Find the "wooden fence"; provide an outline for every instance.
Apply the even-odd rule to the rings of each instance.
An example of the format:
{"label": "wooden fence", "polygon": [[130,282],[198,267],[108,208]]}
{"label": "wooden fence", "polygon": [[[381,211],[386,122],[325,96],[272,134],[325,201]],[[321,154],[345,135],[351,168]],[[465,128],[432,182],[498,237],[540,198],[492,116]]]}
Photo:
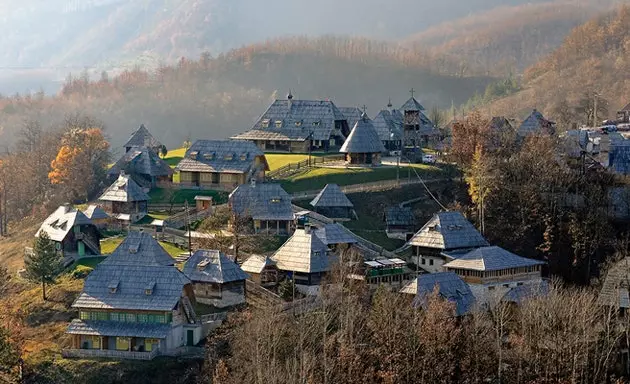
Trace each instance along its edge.
{"label": "wooden fence", "polygon": [[293,173],[300,170],[309,168],[321,164],[334,162],[338,162],[344,160],[344,154],[334,154],[336,155],[318,156],[312,156],[310,160],[308,159],[299,162],[286,164],[286,165],[275,170],[266,173],[267,178],[273,179],[282,176]]}

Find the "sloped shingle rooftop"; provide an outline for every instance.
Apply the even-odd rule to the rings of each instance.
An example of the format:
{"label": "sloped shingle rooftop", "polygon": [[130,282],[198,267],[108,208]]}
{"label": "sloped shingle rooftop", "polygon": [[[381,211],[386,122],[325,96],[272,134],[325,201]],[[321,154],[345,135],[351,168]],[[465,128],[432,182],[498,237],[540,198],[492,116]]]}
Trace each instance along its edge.
{"label": "sloped shingle rooftop", "polygon": [[413,304],[426,309],[429,298],[434,291],[437,285],[439,296],[455,304],[456,314],[458,316],[464,315],[474,308],[475,298],[469,286],[456,274],[452,272],[438,272],[440,273],[424,274],[420,275],[415,279],[404,287],[399,292],[416,295]]}
{"label": "sloped shingle rooftop", "polygon": [[465,217],[459,212],[441,212],[434,215],[410,240],[408,244],[416,246],[437,249],[446,250],[481,247],[490,245],[487,241]]}
{"label": "sloped shingle rooftop", "polygon": [[525,136],[529,134],[533,134],[542,133],[548,131],[552,127],[553,123],[545,118],[540,112],[534,109],[530,115],[525,119],[519,127],[517,131],[518,135]]}
{"label": "sloped shingle rooftop", "polygon": [[415,217],[411,208],[407,207],[394,206],[386,209],[385,215],[386,225],[391,226],[409,226],[415,224]]}
{"label": "sloped shingle rooftop", "polygon": [[629,295],[630,285],[630,258],[627,257],[615,263],[610,269],[607,274],[598,298],[598,302],[602,305],[612,306],[622,308],[630,308],[630,299]]}
{"label": "sloped shingle rooftop", "polygon": [[315,233],[318,238],[326,245],[342,244],[354,244],[358,242],[355,236],[347,229],[337,222],[332,224],[328,224],[321,228],[315,229]]}
{"label": "sloped shingle rooftop", "polygon": [[319,238],[314,232],[303,229],[297,229],[293,235],[280,247],[272,257],[279,270],[307,273],[313,273],[324,272],[330,270],[332,263],[337,259],[333,256],[328,254],[328,248]]}
{"label": "sloped shingle rooftop", "polygon": [[630,140],[617,140],[611,144],[609,152],[609,166],[614,172],[619,174],[626,175],[630,174]]}
{"label": "sloped shingle rooftop", "polygon": [[143,147],[156,148],[162,145],[158,140],[153,137],[146,127],[142,124],[137,130],[133,132],[128,140],[124,146],[125,148],[137,146],[138,147]]}
{"label": "sloped shingle rooftop", "polygon": [[544,264],[544,262],[519,256],[497,246],[488,246],[475,249],[461,255],[443,266],[446,268],[461,269],[481,271],[493,271],[540,265]]}
{"label": "sloped shingle rooftop", "polygon": [[401,113],[397,110],[381,110],[372,121],[374,127],[378,134],[381,141],[396,141],[402,139],[403,117]]}
{"label": "sloped shingle rooftop", "polygon": [[245,280],[249,277],[238,265],[221,252],[217,250],[197,250],[184,265],[183,272],[192,282],[200,282],[217,283],[221,284],[226,283]]}
{"label": "sloped shingle rooftop", "polygon": [[357,107],[338,107],[338,108],[342,114],[343,114],[346,119],[348,123],[348,127],[353,127],[356,123],[361,117],[362,113],[361,109]]}
{"label": "sloped shingle rooftop", "polygon": [[541,280],[540,282],[527,284],[511,288],[504,296],[501,301],[520,304],[529,299],[545,296],[549,293],[549,284],[547,280]]}
{"label": "sloped shingle rooftop", "polygon": [[346,207],[350,208],[354,207],[353,203],[350,201],[337,184],[327,184],[310,203],[311,206],[316,207]]}
{"label": "sloped shingle rooftop", "polygon": [[148,201],[150,198],[143,190],[129,175],[121,174],[115,182],[109,187],[106,190],[99,198],[99,200],[104,201],[129,202],[140,201]]}
{"label": "sloped shingle rooftop", "polygon": [[48,236],[51,240],[60,242],[64,240],[65,238],[75,225],[88,225],[93,224],[92,222],[84,213],[69,205],[62,205],[56,210],[43,222],[35,236],[38,237],[42,231],[45,231]]}
{"label": "sloped shingle rooftop", "polygon": [[105,336],[135,337],[156,338],[166,338],[169,334],[171,330],[171,324],[141,323],[137,323],[109,321],[95,321],[74,319],[67,328],[67,333],[71,334]]}
{"label": "sloped shingle rooftop", "polygon": [[[188,149],[185,156],[176,167],[177,171],[200,172],[204,172],[247,173],[253,168],[256,157],[265,155],[253,142],[238,140],[198,140]],[[268,171],[268,166],[265,161],[264,168]]]}
{"label": "sloped shingle rooftop", "polygon": [[400,108],[401,111],[424,111],[425,109],[413,96],[405,102]]}
{"label": "sloped shingle rooftop", "polygon": [[110,216],[102,209],[98,206],[93,204],[88,206],[84,213],[90,220],[101,220],[110,218]]}
{"label": "sloped shingle rooftop", "polygon": [[276,266],[275,261],[268,257],[263,255],[251,255],[241,266],[241,268],[244,272],[258,274],[262,273],[265,268]]}
{"label": "sloped shingle rooftop", "polygon": [[140,174],[154,177],[169,176],[173,174],[173,171],[167,163],[162,159],[151,149],[147,147],[133,147],[128,151],[109,169],[108,176],[116,176],[122,171],[132,174]]}
{"label": "sloped shingle rooftop", "polygon": [[172,266],[176,262],[149,233],[145,232],[130,231],[128,235],[118,247],[103,261],[98,265],[115,265],[119,266],[124,265],[163,266]]}
{"label": "sloped shingle rooftop", "polygon": [[371,121],[366,114],[363,114],[360,120],[355,125],[341,148],[339,152],[344,153],[379,153],[384,151],[385,149],[379,136]]}
{"label": "sloped shingle rooftop", "polygon": [[230,194],[229,199],[233,212],[242,217],[250,217],[255,220],[282,220],[284,221],[293,220],[294,215],[292,207],[290,195],[282,188],[280,184],[272,183],[258,183],[254,184],[244,184],[239,186]]}

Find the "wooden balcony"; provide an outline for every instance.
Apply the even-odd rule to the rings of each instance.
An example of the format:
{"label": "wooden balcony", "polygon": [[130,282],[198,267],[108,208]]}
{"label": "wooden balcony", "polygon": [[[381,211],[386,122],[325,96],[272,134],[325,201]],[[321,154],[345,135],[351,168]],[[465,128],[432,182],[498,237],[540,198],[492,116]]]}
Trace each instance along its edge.
{"label": "wooden balcony", "polygon": [[148,352],[125,351],[111,350],[89,349],[62,349],[62,356],[65,358],[83,358],[87,359],[96,358],[108,358],[122,360],[153,360],[159,353],[158,349]]}

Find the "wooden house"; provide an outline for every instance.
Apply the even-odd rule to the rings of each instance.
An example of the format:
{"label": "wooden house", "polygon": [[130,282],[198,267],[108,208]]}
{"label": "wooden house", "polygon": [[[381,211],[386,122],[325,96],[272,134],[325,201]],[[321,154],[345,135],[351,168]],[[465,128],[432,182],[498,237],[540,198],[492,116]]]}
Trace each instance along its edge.
{"label": "wooden house", "polygon": [[387,152],[402,150],[403,128],[403,114],[398,110],[389,108],[382,110],[376,115],[372,121],[372,123],[377,132],[382,143]]}
{"label": "wooden house", "polygon": [[337,257],[329,253],[329,249],[314,232],[308,225],[306,228],[296,230],[294,234],[275,252],[271,258],[276,264],[277,268],[290,278],[294,280],[296,285],[303,285],[308,286],[319,285],[324,277],[332,268],[333,264],[337,261]]}
{"label": "wooden house", "polygon": [[259,118],[250,131],[232,137],[233,139],[253,141],[260,149],[266,152],[289,152],[304,153],[310,150],[327,152],[334,151],[342,145],[349,132],[348,120],[332,101],[326,100],[294,100],[290,93],[285,100],[275,100],[263,115]]}
{"label": "wooden house", "polygon": [[260,285],[275,285],[279,280],[279,273],[275,262],[269,257],[261,255],[251,255],[241,266],[243,271],[250,275],[250,279]]}
{"label": "wooden house", "polygon": [[137,130],[133,132],[125,144],[124,143],[125,152],[129,152],[132,148],[137,147],[141,148],[144,147],[149,148],[159,155],[162,145],[158,140],[153,137],[146,127],[142,124]]}
{"label": "wooden house", "polygon": [[218,189],[231,191],[239,185],[248,183],[253,180],[260,182],[264,181],[266,172],[269,168],[264,153],[251,142],[234,140],[198,140],[187,150],[185,156],[175,168],[180,173],[180,184],[189,187],[208,189]]}
{"label": "wooden house", "polygon": [[107,227],[111,220],[110,216],[105,212],[102,208],[95,204],[91,204],[85,209],[84,213],[97,228],[102,229]]}
{"label": "wooden house", "polygon": [[422,269],[430,273],[441,272],[443,264],[451,260],[449,253],[467,251],[471,249],[488,246],[489,244],[486,240],[476,229],[460,212],[438,212],[406,243],[412,247],[416,264]]}
{"label": "wooden house", "polygon": [[399,109],[402,113],[403,117],[403,151],[408,153],[407,157],[414,155],[418,152],[421,153],[419,150],[437,137],[439,137],[439,132],[429,118],[424,113],[425,109],[414,97],[412,92],[411,98],[406,101]]}
{"label": "wooden house", "polygon": [[100,235],[98,230],[94,223],[82,212],[68,204],[61,206],[50,215],[41,225],[35,236],[39,237],[44,231],[55,244],[55,249],[64,257],[74,257],[95,256],[101,254],[100,243]]}
{"label": "wooden house", "polygon": [[355,125],[340,149],[339,152],[345,154],[345,160],[347,165],[371,166],[380,165],[381,161],[381,155],[385,150],[380,138],[371,121],[364,112],[362,117]]}
{"label": "wooden house", "polygon": [[131,147],[126,152],[109,170],[107,174],[108,178],[113,181],[123,172],[133,178],[135,182],[144,188],[151,189],[160,186],[168,186],[172,181],[173,171],[167,163],[152,149],[148,147]]}
{"label": "wooden house", "polygon": [[192,281],[194,292],[197,302],[220,308],[224,308],[245,303],[245,281],[249,276],[233,261],[220,251],[216,250],[197,250],[185,263],[183,269],[184,274]]}
{"label": "wooden house", "polygon": [[332,252],[339,252],[349,248],[351,246],[358,243],[358,241],[354,234],[339,223],[334,223],[332,224],[327,224],[319,228],[313,229],[316,235]]}
{"label": "wooden house", "polygon": [[102,262],[89,274],[85,281],[83,290],[72,306],[79,314],[79,318],[72,321],[66,330],[72,337],[72,348],[61,351],[64,357],[134,359],[149,360],[158,355],[171,353],[183,346],[194,346],[204,337],[202,324],[196,315],[193,305],[195,301],[191,281],[174,266],[175,261],[148,233],[130,232],[128,237]]}
{"label": "wooden house", "polygon": [[386,225],[386,232],[388,237],[402,239],[406,241],[410,239],[410,236],[415,232],[415,217],[411,208],[406,206],[394,206],[386,209],[384,217]]}
{"label": "wooden house", "polygon": [[354,204],[350,201],[337,184],[327,184],[310,203],[316,212],[327,217],[335,219],[351,219],[353,215]]}
{"label": "wooden house", "polygon": [[252,183],[240,185],[229,195],[228,204],[234,216],[240,219],[251,219],[253,223],[253,228],[256,233],[263,232],[277,234],[287,234],[291,232],[294,216],[291,200],[291,196],[277,183],[260,183],[252,182]]}
{"label": "wooden house", "polygon": [[517,136],[524,137],[531,134],[555,134],[555,129],[556,123],[552,121],[546,119],[540,112],[534,109],[531,113],[520,125],[517,130]]}
{"label": "wooden house", "polygon": [[132,223],[142,219],[148,213],[148,203],[149,197],[137,183],[128,175],[123,172],[119,177],[99,198],[99,203],[106,212],[112,217],[127,223]]}
{"label": "wooden house", "polygon": [[452,253],[452,260],[444,264],[444,270],[456,273],[469,285],[478,302],[494,304],[500,300],[511,290],[526,285],[533,285],[538,286],[542,283],[541,270],[544,262],[519,256],[497,246],[485,246],[461,253]]}
{"label": "wooden house", "polygon": [[608,156],[608,166],[611,171],[617,174],[624,175],[630,175],[630,140],[626,139],[618,139],[616,140],[612,140],[610,144]]}
{"label": "wooden house", "polygon": [[413,273],[407,266],[405,261],[399,258],[391,259],[382,258],[384,259],[370,260],[364,261],[358,270],[358,274],[354,274],[349,277],[366,282],[370,287],[375,288],[381,285],[400,288],[409,281]]}
{"label": "wooden house", "polygon": [[453,304],[456,316],[462,316],[473,310],[476,302],[475,296],[470,288],[462,278],[453,272],[437,272],[439,273],[425,274],[420,275],[400,290],[400,293],[414,295],[413,305],[420,308],[427,309],[431,295],[433,295],[436,288],[438,296]]}

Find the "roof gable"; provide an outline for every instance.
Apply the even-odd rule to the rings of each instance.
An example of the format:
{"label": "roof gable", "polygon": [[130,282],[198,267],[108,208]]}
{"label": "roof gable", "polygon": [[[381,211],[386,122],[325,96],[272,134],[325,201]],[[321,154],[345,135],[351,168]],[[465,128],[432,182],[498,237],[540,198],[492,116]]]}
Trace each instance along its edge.
{"label": "roof gable", "polygon": [[258,274],[262,273],[265,268],[273,267],[277,266],[276,265],[275,261],[268,257],[263,255],[252,255],[241,265],[241,269],[245,272]]}
{"label": "roof gable", "polygon": [[305,229],[297,229],[293,235],[275,252],[272,258],[280,270],[306,273],[315,273],[328,271],[336,258],[332,255],[328,255],[328,248],[312,231]]}
{"label": "roof gable", "polygon": [[93,225],[93,223],[84,213],[69,205],[62,205],[55,210],[48,218],[46,218],[35,235],[37,238],[44,231],[52,241],[62,242],[75,225]]}
{"label": "roof gable", "polygon": [[224,254],[217,250],[197,250],[184,265],[183,272],[192,282],[202,282],[217,283],[221,284],[230,282],[246,280],[249,276],[235,263]]}
{"label": "roof gable", "polygon": [[521,136],[525,136],[529,134],[547,133],[551,132],[555,123],[548,120],[537,110],[535,108],[531,113],[522,123],[519,127],[517,133]]}
{"label": "roof gable", "polygon": [[316,207],[346,207],[350,208],[354,207],[353,203],[350,201],[337,184],[327,184],[310,203],[311,206]]}
{"label": "roof gable", "polygon": [[400,110],[404,112],[409,111],[424,111],[425,109],[413,96],[405,102],[400,108]]}
{"label": "roof gable", "polygon": [[119,265],[166,266],[172,266],[176,262],[149,233],[141,232],[131,231],[123,241],[101,264],[108,265]]}
{"label": "roof gable", "polygon": [[412,305],[426,308],[428,304],[428,300],[433,293],[437,286],[438,295],[446,300],[455,304],[456,315],[461,316],[467,313],[473,309],[475,302],[475,298],[469,286],[456,274],[452,272],[437,272],[439,273],[425,274],[420,275],[410,283],[405,286],[400,292],[416,295]]}
{"label": "roof gable", "polygon": [[130,176],[123,173],[118,178],[99,198],[99,200],[104,201],[130,202],[137,201],[148,201],[150,198],[143,190]]}
{"label": "roof gable", "polygon": [[120,174],[121,171],[132,174],[136,174],[147,175],[152,177],[169,176],[173,175],[173,171],[167,163],[156,153],[151,149],[147,147],[138,147],[134,146],[127,152],[112,166],[108,172],[108,176],[114,176]]}
{"label": "roof gable", "polygon": [[486,240],[468,220],[459,212],[441,212],[434,215],[410,240],[408,244],[415,246],[445,250],[482,247],[490,245]]}
{"label": "roof gable", "polygon": [[97,205],[93,204],[88,206],[84,213],[90,220],[96,220],[109,219],[110,217],[106,212]]}
{"label": "roof gable", "polygon": [[240,185],[229,195],[229,203],[233,212],[238,215],[244,217],[250,217],[256,220],[279,220],[286,221],[293,220],[294,216],[290,195],[277,183],[253,183]]}
{"label": "roof gable", "polygon": [[378,134],[371,121],[365,113],[364,113],[359,121],[355,125],[344,143],[339,152],[344,153],[379,153],[385,151],[385,149]]}
{"label": "roof gable", "polygon": [[133,132],[123,147],[127,148],[135,146],[139,147],[143,147],[156,148],[162,146],[162,145],[158,140],[154,138],[145,126],[142,123],[137,130]]}

